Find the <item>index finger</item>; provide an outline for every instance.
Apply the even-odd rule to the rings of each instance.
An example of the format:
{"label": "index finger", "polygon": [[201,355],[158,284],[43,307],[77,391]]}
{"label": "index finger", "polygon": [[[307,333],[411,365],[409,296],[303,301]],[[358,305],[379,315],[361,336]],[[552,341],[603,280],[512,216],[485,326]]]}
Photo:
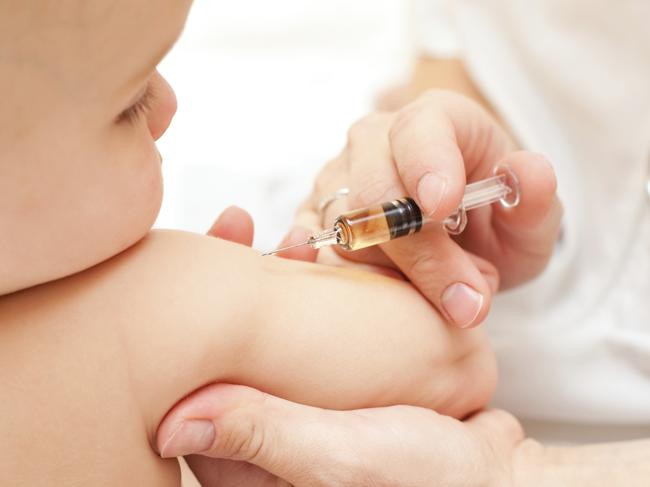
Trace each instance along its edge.
{"label": "index finger", "polygon": [[[420,234],[410,236],[408,241],[396,240],[382,244],[381,249],[437,309],[452,323],[462,328],[479,324],[485,317],[489,309],[492,291],[487,275],[491,277],[496,273],[488,263],[482,264],[485,274],[476,264],[442,229],[435,226],[423,228]],[[350,181],[350,204],[352,208],[370,207],[391,200],[399,199],[408,193],[396,169],[389,143],[388,132],[393,121],[380,115],[363,119],[350,130],[348,146]],[[458,178],[465,179],[462,164],[451,165]],[[345,252],[345,258],[356,259],[358,254]],[[430,137],[429,131],[414,137]],[[440,116],[437,120],[443,125],[446,119]],[[460,183],[461,192],[465,184]]]}
{"label": "index finger", "polygon": [[426,95],[399,112],[389,134],[390,143],[397,171],[408,194],[413,195],[424,213],[433,220],[441,221],[456,211],[462,199],[467,179],[478,179],[490,175],[493,168],[513,145],[507,135],[479,105],[464,97],[450,92],[435,91]]}

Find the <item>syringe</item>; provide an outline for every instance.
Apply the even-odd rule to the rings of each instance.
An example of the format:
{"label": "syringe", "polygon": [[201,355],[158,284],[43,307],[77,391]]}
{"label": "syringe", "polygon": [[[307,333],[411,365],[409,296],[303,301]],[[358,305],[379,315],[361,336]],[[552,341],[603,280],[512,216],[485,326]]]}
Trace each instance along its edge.
{"label": "syringe", "polygon": [[[337,244],[349,252],[380,244],[391,240],[419,232],[423,225],[435,222],[424,217],[420,208],[411,198],[405,197],[375,206],[351,211],[342,214],[336,219],[332,228],[312,236],[304,242],[268,252],[262,255],[272,255],[290,249],[307,245],[315,249]],[[514,207],[519,203],[520,197],[519,186],[516,174],[507,167],[502,166],[495,169],[495,176],[466,185],[463,199],[456,212],[441,223],[447,232],[454,235],[462,233],[467,224],[467,211],[499,202],[503,207]]]}

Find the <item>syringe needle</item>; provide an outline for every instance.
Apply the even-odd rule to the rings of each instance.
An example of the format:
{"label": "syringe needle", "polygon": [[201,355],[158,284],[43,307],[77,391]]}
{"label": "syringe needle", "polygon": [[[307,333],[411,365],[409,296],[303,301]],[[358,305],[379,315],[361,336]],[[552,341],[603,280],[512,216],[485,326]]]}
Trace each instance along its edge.
{"label": "syringe needle", "polygon": [[267,256],[276,254],[288,250],[307,245],[314,249],[319,249],[323,247],[339,243],[339,229],[335,227],[311,236],[309,239],[301,243],[296,244],[284,247],[262,254],[262,256]]}
{"label": "syringe needle", "polygon": [[306,241],[296,244],[280,248],[267,252],[263,253],[262,256],[268,256],[272,255],[292,249],[299,247],[305,246],[306,245],[310,245],[311,241],[311,239]]}

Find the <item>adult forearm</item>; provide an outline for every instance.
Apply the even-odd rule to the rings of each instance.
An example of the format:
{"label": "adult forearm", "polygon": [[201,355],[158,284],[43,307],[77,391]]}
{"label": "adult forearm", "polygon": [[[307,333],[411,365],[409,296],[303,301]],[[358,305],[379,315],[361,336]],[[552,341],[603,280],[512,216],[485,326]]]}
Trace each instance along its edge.
{"label": "adult forearm", "polygon": [[574,447],[545,447],[531,440],[527,440],[520,445],[515,455],[513,487],[563,487],[567,486],[614,487],[636,487],[647,486],[650,478],[650,440],[644,440],[616,443],[589,445]]}
{"label": "adult forearm", "polygon": [[479,86],[475,83],[462,60],[457,58],[434,58],[424,55],[420,55],[416,62],[410,77],[406,83],[388,90],[381,94],[377,101],[377,109],[387,111],[395,111],[413,101],[428,90],[446,90],[455,92],[465,96],[477,102],[491,114],[511,136],[513,132],[490,102],[483,94]]}
{"label": "adult forearm", "polygon": [[474,82],[466,69],[462,60],[454,58],[433,58],[422,54],[416,61],[410,77],[405,85],[387,92],[379,101],[380,108],[391,110],[397,109],[413,100],[428,90],[435,89],[450,90],[466,96],[478,102],[490,112],[494,112],[488,102]]}
{"label": "adult forearm", "polygon": [[464,62],[460,59],[450,58],[434,58],[422,55],[418,59],[414,68],[410,82],[411,89],[414,95],[418,96],[425,91],[432,89],[444,89],[454,91],[469,97],[478,102],[485,107],[490,109],[489,104],[480,91],[465,68]]}

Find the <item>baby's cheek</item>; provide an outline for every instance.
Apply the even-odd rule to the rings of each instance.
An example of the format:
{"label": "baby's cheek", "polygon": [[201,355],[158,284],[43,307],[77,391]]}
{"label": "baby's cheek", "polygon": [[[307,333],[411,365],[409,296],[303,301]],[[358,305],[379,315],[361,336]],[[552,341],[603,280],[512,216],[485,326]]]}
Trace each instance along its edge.
{"label": "baby's cheek", "polygon": [[149,163],[144,169],[144,173],[142,179],[142,186],[145,193],[144,195],[146,199],[147,207],[151,216],[155,219],[159,211],[162,202],[163,190],[162,167],[161,169],[162,160],[161,156],[155,146],[149,155]]}
{"label": "baby's cheek", "polygon": [[160,155],[153,144],[142,157],[141,161],[134,161],[133,170],[127,181],[129,197],[125,199],[133,203],[123,210],[134,213],[134,229],[143,234],[147,233],[155,221],[161,206],[163,193],[163,185]]}
{"label": "baby's cheek", "polygon": [[137,120],[117,123],[112,126],[109,133],[104,134],[103,143],[95,147],[96,170],[101,174],[101,181],[95,181],[94,203],[103,207],[103,221],[93,223],[95,230],[108,239],[114,255],[133,245],[148,233],[158,214],[162,199],[162,179],[160,157],[146,124],[146,119],[143,117]]}

